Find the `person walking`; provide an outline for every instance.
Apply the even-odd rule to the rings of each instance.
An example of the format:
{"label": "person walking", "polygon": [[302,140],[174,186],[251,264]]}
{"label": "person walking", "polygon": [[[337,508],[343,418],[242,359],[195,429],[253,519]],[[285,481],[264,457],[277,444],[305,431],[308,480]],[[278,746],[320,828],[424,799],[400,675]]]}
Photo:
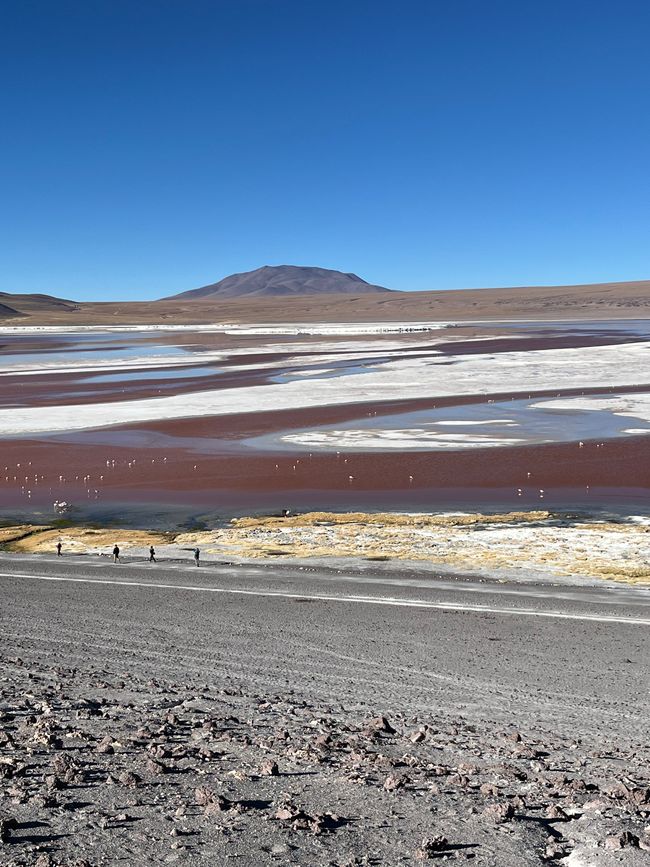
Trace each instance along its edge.
{"label": "person walking", "polygon": [[198,567],[200,564],[199,560],[200,558],[200,550],[197,546],[194,550],[194,557],[195,565]]}
{"label": "person walking", "polygon": [[58,557],[62,556],[62,545],[61,541],[58,541],[56,546],[57,554]]}
{"label": "person walking", "polygon": [[150,546],[149,553],[149,562],[156,562],[155,554],[155,550],[153,546]]}
{"label": "person walking", "polygon": [[113,553],[114,563],[118,563],[119,561],[120,550],[117,544],[116,544],[113,549]]}

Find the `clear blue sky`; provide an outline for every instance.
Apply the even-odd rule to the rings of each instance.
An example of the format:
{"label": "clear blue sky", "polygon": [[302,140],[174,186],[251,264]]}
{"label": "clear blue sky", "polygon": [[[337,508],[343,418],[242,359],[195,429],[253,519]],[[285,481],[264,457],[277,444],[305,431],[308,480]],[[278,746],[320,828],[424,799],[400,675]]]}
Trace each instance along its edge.
{"label": "clear blue sky", "polygon": [[266,264],[306,264],[354,271],[370,281],[409,290],[650,278],[650,3],[625,0],[394,0],[1,0],[0,5],[0,155],[0,291],[46,291],[81,299],[152,298],[193,287]]}

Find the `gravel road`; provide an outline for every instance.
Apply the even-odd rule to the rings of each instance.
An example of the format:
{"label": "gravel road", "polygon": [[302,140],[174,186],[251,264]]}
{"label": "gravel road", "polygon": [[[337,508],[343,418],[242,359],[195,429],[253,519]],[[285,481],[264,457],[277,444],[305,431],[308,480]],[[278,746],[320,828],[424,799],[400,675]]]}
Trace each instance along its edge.
{"label": "gravel road", "polygon": [[648,759],[650,592],[621,586],[584,587],[493,583],[424,572],[403,574],[373,567],[344,570],[207,564],[120,562],[88,557],[55,558],[0,556],[3,756],[0,762],[1,863],[50,865],[195,863],[200,864],[407,864],[446,858],[502,867],[548,863],[579,865],[641,864],[650,860]]}

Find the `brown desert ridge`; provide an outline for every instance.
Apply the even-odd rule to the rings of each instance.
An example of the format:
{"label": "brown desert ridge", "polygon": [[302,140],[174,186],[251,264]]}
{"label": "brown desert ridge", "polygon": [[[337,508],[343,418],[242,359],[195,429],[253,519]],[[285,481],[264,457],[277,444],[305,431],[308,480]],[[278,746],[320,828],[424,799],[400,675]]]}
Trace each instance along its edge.
{"label": "brown desert ridge", "polygon": [[528,318],[545,320],[646,318],[650,313],[650,280],[574,285],[442,290],[411,292],[391,290],[367,283],[355,275],[326,269],[285,265],[263,267],[253,271],[229,276],[216,283],[154,301],[114,302],[77,302],[43,294],[23,294],[0,292],[0,321],[5,325],[156,325],[205,324],[217,321],[230,323],[389,322],[438,320],[499,320]]}

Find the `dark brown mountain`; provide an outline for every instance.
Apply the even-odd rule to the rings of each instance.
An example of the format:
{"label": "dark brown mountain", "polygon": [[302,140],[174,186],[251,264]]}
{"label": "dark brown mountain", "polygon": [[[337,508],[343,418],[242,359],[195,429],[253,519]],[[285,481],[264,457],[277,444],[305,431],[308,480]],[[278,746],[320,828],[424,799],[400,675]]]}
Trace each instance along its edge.
{"label": "dark brown mountain", "polygon": [[255,270],[231,275],[218,282],[172,296],[171,298],[185,300],[218,298],[271,297],[324,294],[337,294],[354,295],[374,293],[387,293],[392,290],[368,283],[356,275],[322,268],[283,265],[281,266],[265,266]]}
{"label": "dark brown mountain", "polygon": [[40,293],[25,294],[0,292],[0,317],[4,320],[16,317],[22,317],[32,315],[47,314],[59,312],[71,312],[79,309],[79,305],[75,302]]}

